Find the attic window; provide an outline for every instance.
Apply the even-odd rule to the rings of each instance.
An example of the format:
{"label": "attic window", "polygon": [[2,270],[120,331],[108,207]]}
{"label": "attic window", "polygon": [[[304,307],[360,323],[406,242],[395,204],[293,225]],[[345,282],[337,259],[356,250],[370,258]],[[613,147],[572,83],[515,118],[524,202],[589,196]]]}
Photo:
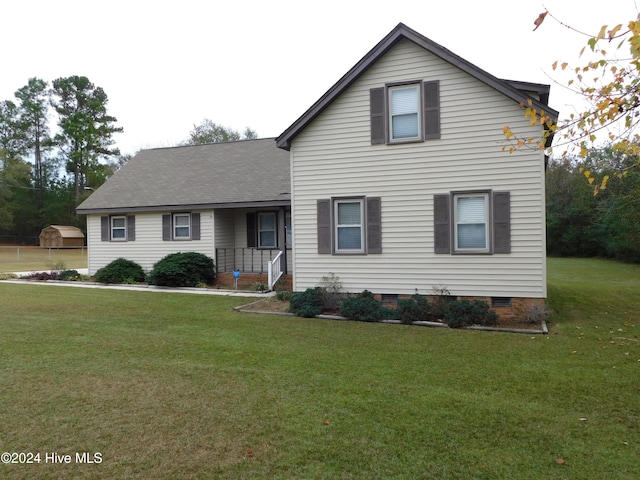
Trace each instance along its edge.
{"label": "attic window", "polygon": [[388,92],[389,110],[389,137],[391,142],[413,140],[421,140],[420,128],[421,120],[419,113],[421,109],[420,106],[420,84],[415,84],[398,86],[389,88]]}
{"label": "attic window", "polygon": [[371,144],[397,144],[409,142],[418,142],[440,138],[440,84],[438,80],[418,81],[388,84],[384,86],[370,89],[370,108]]}

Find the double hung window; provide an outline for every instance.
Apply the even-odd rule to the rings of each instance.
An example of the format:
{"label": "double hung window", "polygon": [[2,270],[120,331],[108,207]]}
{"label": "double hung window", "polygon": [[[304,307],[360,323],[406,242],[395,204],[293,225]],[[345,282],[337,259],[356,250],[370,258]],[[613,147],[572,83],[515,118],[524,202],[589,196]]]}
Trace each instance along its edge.
{"label": "double hung window", "polygon": [[336,241],[335,248],[336,253],[364,253],[364,227],[363,223],[364,213],[364,204],[363,199],[338,199],[334,201],[335,237]]}
{"label": "double hung window", "polygon": [[191,235],[191,215],[188,213],[173,214],[173,235],[174,239],[190,239]]}
{"label": "double hung window", "polygon": [[464,252],[489,252],[489,197],[487,193],[481,193],[479,194],[458,194],[454,195],[454,214],[455,230],[454,235],[455,247],[455,251]]}
{"label": "double hung window", "polygon": [[420,100],[420,84],[414,84],[391,87],[388,90],[389,112],[389,137],[391,142],[398,141],[417,140],[421,139],[421,122],[420,113],[421,109]]}
{"label": "double hung window", "polygon": [[276,219],[276,212],[260,212],[258,215],[258,248],[274,248],[277,246]]}
{"label": "double hung window", "polygon": [[111,241],[127,241],[126,230],[126,216],[110,216],[111,224]]}

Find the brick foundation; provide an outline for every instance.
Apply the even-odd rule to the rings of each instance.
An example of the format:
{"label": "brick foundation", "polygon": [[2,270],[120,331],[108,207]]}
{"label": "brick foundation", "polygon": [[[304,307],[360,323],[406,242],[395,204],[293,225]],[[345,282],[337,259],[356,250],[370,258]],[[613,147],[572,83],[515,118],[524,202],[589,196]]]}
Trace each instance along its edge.
{"label": "brick foundation", "polygon": [[[512,297],[510,306],[492,306],[492,297],[487,297],[457,296],[456,299],[461,300],[480,300],[485,302],[490,306],[490,310],[494,311],[500,319],[507,321],[518,319],[532,310],[537,308],[544,309],[545,305],[545,299],[541,298],[534,298]],[[384,306],[393,308],[396,306],[396,302],[383,301]],[[398,295],[398,299],[405,299],[412,296],[404,294]],[[381,301],[383,300],[382,295],[376,293],[375,298]],[[433,296],[429,295],[425,295],[431,303]]]}
{"label": "brick foundation", "polygon": [[[266,286],[268,282],[268,277],[267,273],[241,273],[240,277],[238,280],[238,289],[246,290],[248,289],[257,282],[261,282]],[[225,288],[234,288],[235,285],[234,280],[233,273],[218,273],[213,284]],[[281,276],[281,277],[275,286],[275,290],[292,290],[292,275],[285,274]]]}

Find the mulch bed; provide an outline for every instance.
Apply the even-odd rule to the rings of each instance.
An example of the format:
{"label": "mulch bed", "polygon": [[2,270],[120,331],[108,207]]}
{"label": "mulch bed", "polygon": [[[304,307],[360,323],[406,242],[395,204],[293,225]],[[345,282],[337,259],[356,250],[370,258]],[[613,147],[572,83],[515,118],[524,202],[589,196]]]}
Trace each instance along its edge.
{"label": "mulch bed", "polygon": [[[468,327],[472,329],[479,329],[493,331],[516,331],[519,333],[547,333],[547,328],[545,323],[523,323],[513,319],[506,319],[499,319],[498,325],[494,327]],[[280,313],[288,313],[289,302],[284,302],[272,297],[255,302],[239,307],[238,310],[250,312],[265,312],[277,314]],[[340,312],[325,312],[328,315],[338,316]]]}

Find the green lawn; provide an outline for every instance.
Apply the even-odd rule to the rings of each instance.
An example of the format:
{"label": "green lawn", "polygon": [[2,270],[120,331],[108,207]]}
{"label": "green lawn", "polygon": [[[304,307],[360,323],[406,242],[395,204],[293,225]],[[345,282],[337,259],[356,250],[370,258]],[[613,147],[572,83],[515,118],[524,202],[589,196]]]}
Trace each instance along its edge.
{"label": "green lawn", "polygon": [[0,272],[46,271],[54,269],[57,270],[67,268],[87,268],[87,248],[45,248],[30,246],[12,246],[0,245]]}
{"label": "green lawn", "polygon": [[[237,479],[636,479],[640,478],[640,334],[640,267],[599,260],[549,259],[549,305],[555,312],[548,336],[482,332],[244,314],[231,310],[243,299],[182,294],[95,290],[54,286],[0,284],[0,452],[40,452],[41,464],[0,465],[0,478]],[[76,465],[75,452],[102,453],[100,464]],[[45,463],[45,453],[72,454],[71,465]]]}

